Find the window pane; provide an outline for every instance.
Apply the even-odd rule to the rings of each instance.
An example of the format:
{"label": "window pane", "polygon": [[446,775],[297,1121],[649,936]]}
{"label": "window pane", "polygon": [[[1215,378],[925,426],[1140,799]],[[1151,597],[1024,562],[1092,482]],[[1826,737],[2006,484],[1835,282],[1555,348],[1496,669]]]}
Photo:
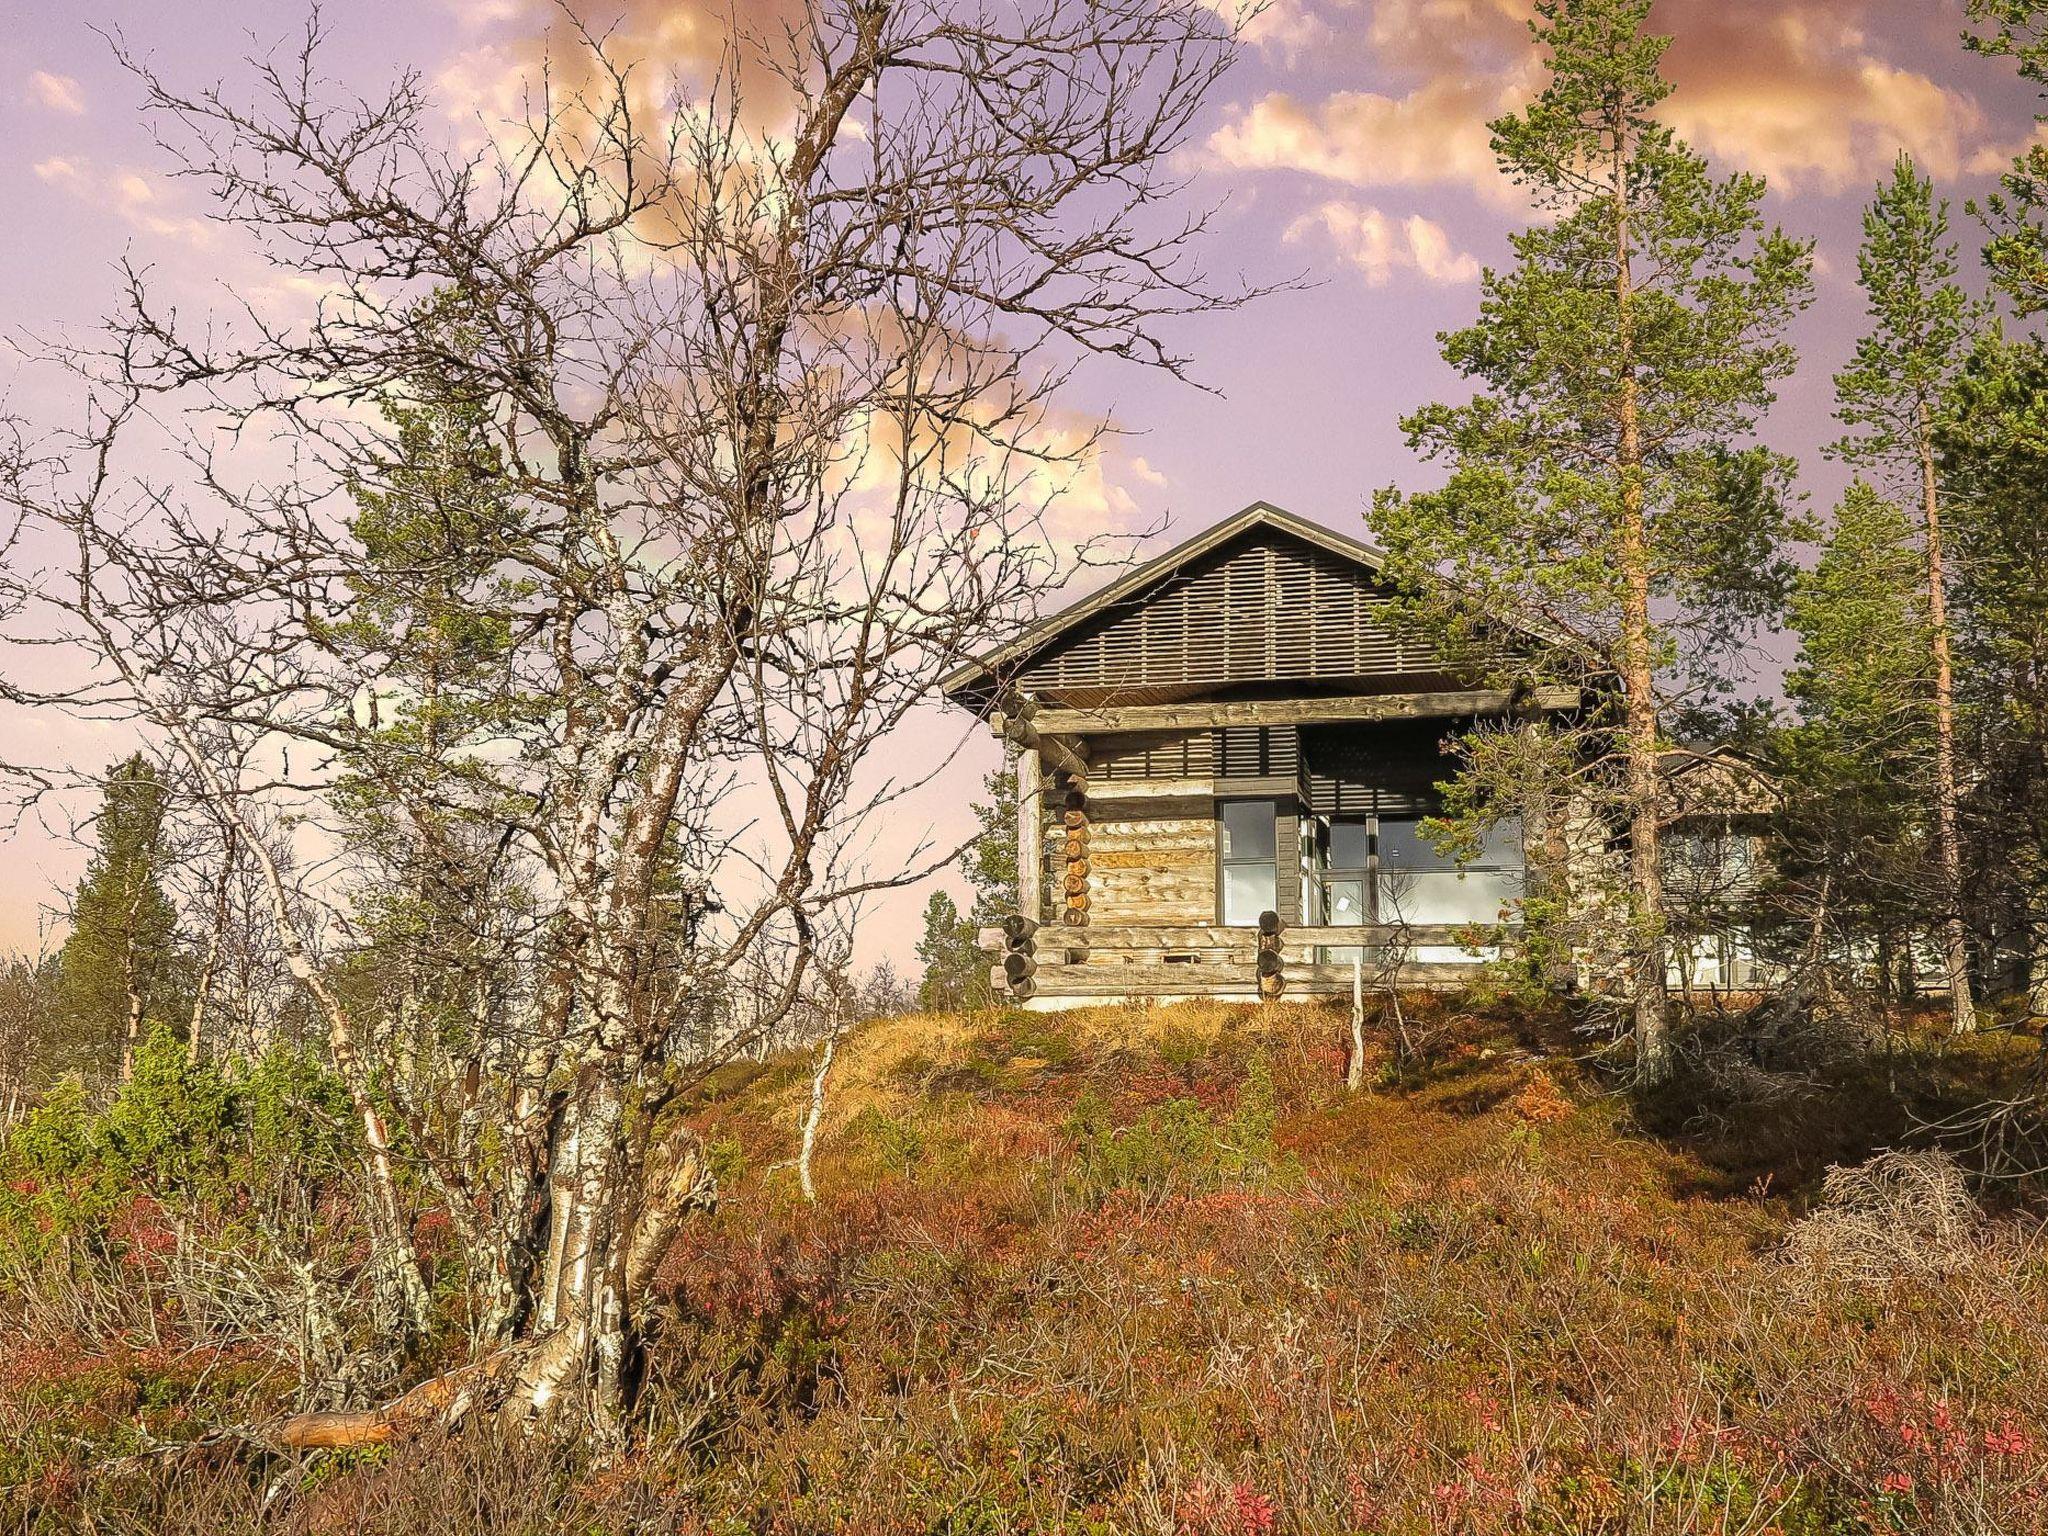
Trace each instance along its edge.
{"label": "window pane", "polygon": [[1223,860],[1230,861],[1257,859],[1272,860],[1276,852],[1276,815],[1274,803],[1270,801],[1224,802],[1220,808]]}
{"label": "window pane", "polygon": [[1275,867],[1268,863],[1262,864],[1226,865],[1223,871],[1223,921],[1226,926],[1255,926],[1262,912],[1277,909]]}
{"label": "window pane", "polygon": [[1521,896],[1521,876],[1513,871],[1488,872],[1476,871],[1461,876],[1452,872],[1383,870],[1380,887],[1381,916],[1383,921],[1430,925],[1497,922],[1504,904]]}
{"label": "window pane", "polygon": [[1339,880],[1326,883],[1325,907],[1327,924],[1331,926],[1352,926],[1365,924],[1368,920],[1366,915],[1364,882],[1359,880]]}
{"label": "window pane", "polygon": [[1481,847],[1470,861],[1474,866],[1516,869],[1521,868],[1525,861],[1522,826],[1519,818],[1506,818],[1489,829]]}
{"label": "window pane", "polygon": [[1393,866],[1409,870],[1447,870],[1454,867],[1450,859],[1436,850],[1420,833],[1420,819],[1397,820],[1383,817],[1379,823],[1379,855],[1382,866]]}
{"label": "window pane", "polygon": [[1334,820],[1330,826],[1328,867],[1339,869],[1364,869],[1367,865],[1367,840],[1368,824],[1361,820]]}

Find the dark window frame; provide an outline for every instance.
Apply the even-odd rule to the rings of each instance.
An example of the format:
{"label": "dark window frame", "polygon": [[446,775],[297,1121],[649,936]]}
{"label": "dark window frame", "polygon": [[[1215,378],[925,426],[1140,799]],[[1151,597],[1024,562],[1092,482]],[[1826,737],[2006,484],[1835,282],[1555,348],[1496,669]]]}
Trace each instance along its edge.
{"label": "dark window frame", "polygon": [[[1272,879],[1273,906],[1267,910],[1279,910],[1281,883],[1281,824],[1285,816],[1284,800],[1273,795],[1230,795],[1216,797],[1213,806],[1213,824],[1215,828],[1215,912],[1218,927],[1252,927],[1256,925],[1258,913],[1247,923],[1231,923],[1228,914],[1228,872],[1232,867],[1247,868],[1264,867]],[[1272,849],[1264,858],[1226,858],[1226,810],[1237,805],[1261,805],[1267,807],[1272,816]]]}

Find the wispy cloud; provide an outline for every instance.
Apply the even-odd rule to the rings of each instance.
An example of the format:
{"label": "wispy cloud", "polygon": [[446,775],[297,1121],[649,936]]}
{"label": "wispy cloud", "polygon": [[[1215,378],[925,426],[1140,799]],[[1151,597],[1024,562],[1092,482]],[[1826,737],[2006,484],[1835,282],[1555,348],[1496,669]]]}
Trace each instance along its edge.
{"label": "wispy cloud", "polygon": [[32,165],[36,177],[93,207],[111,211],[139,230],[197,248],[215,244],[216,229],[205,220],[182,212],[149,176],[130,170],[105,171],[82,159],[55,155]]}
{"label": "wispy cloud", "polygon": [[1953,176],[1966,167],[1985,128],[1983,113],[1971,98],[1888,56],[1889,39],[1866,26],[1868,6],[1852,0],[1822,6],[1809,0],[1719,0],[1712,6],[1665,7],[1652,19],[1675,33],[1667,68],[1678,87],[1663,114],[1681,133],[1708,154],[1768,177],[1780,191],[1839,193],[1880,176],[1903,147],[1937,176]]}
{"label": "wispy cloud", "polygon": [[1285,233],[1289,242],[1319,236],[1329,239],[1345,259],[1363,273],[1369,286],[1386,286],[1398,273],[1411,272],[1432,284],[1453,285],[1475,282],[1482,272],[1478,259],[1458,249],[1441,225],[1419,215],[1389,216],[1377,208],[1334,199],[1295,221]]}
{"label": "wispy cloud", "polygon": [[1516,194],[1496,168],[1485,123],[1509,105],[1494,84],[1446,77],[1399,97],[1366,91],[1340,91],[1310,105],[1283,91],[1265,95],[1210,136],[1209,151],[1223,165],[1236,170],[1301,172],[1359,188],[1449,184],[1464,187],[1492,201],[1509,201]]}
{"label": "wispy cloud", "polygon": [[[2006,145],[1987,145],[1985,116],[1973,99],[1891,53],[1901,40],[1872,20],[1873,0],[1664,0],[1650,23],[1674,36],[1665,69],[1677,88],[1663,114],[1682,134],[1724,166],[1763,173],[1780,192],[1838,194],[1877,177],[1902,147],[1938,176],[1990,169],[2005,158]],[[1355,188],[1434,186],[1462,189],[1493,203],[1514,207],[1520,197],[1495,169],[1486,122],[1520,105],[1541,80],[1541,61],[1528,37],[1529,0],[1378,0],[1367,22],[1349,29],[1369,45],[1358,55],[1372,86],[1319,95],[1273,89],[1237,109],[1207,141],[1211,161],[1231,171],[1296,171]]]}
{"label": "wispy cloud", "polygon": [[50,110],[73,116],[83,115],[87,111],[85,95],[79,81],[72,77],[38,70],[29,75],[28,87],[30,99],[39,105]]}

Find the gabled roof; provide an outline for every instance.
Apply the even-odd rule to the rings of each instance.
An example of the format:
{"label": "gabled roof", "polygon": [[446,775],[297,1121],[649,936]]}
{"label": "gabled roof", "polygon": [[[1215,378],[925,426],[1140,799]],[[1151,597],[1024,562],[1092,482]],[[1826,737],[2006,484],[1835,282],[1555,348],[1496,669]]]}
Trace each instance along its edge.
{"label": "gabled roof", "polygon": [[1385,554],[1373,546],[1332,531],[1261,500],[1140,565],[1093,594],[1034,622],[1005,644],[949,673],[939,684],[949,698],[972,686],[999,679],[1007,668],[1094,617],[1130,599],[1185,566],[1249,532],[1261,529],[1273,529],[1315,545],[1376,575],[1383,569]]}
{"label": "gabled roof", "polygon": [[1764,764],[1746,749],[1731,744],[1679,742],[1659,753],[1659,767],[1678,804],[1678,814],[1766,814],[1778,808],[1783,796],[1780,784]]}

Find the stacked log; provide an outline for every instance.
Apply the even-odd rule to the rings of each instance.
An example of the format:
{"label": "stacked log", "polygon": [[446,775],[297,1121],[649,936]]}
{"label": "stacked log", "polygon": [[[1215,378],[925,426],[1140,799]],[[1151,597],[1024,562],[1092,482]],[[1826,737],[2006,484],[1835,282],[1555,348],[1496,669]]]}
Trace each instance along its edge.
{"label": "stacked log", "polygon": [[1064,901],[1063,921],[1070,927],[1084,927],[1088,920],[1089,901],[1088,882],[1090,868],[1088,854],[1089,820],[1084,793],[1078,788],[1069,794],[1064,815],[1064,843],[1065,869],[1063,881]]}
{"label": "stacked log", "polygon": [[1259,994],[1262,1001],[1274,1001],[1280,997],[1284,989],[1282,969],[1282,927],[1277,911],[1264,911],[1259,916],[1256,967]]}
{"label": "stacked log", "polygon": [[1028,999],[1036,992],[1035,935],[1039,925],[1037,921],[1021,914],[1006,917],[1003,923],[1004,953],[1002,961],[995,974],[999,984],[1020,1001]]}

